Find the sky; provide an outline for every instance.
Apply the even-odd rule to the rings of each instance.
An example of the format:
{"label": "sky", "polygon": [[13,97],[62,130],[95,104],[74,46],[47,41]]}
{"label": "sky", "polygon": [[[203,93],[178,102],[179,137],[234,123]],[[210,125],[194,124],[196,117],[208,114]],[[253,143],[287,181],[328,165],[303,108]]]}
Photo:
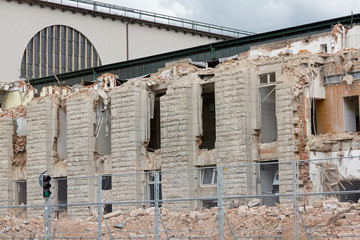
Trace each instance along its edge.
{"label": "sky", "polygon": [[270,31],[314,22],[349,15],[353,12],[355,14],[360,12],[360,0],[215,0],[118,0],[96,0],[103,2],[133,8],[199,21],[248,31],[258,33]]}

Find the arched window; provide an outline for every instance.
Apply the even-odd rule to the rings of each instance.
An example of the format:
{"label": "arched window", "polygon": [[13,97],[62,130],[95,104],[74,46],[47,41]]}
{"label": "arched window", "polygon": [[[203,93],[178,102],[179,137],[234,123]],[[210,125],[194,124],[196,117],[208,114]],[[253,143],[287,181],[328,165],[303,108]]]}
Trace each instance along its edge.
{"label": "arched window", "polygon": [[21,78],[31,79],[45,77],[55,74],[59,74],[94,67],[101,65],[100,57],[92,44],[83,34],[72,28],[60,25],[55,25],[43,29],[36,34],[29,42],[24,52],[21,64]]}

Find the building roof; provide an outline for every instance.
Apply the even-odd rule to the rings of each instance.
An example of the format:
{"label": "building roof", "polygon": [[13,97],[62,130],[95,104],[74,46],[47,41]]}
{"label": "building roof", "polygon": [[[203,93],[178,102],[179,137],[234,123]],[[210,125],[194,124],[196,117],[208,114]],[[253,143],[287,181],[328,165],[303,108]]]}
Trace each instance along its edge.
{"label": "building roof", "polygon": [[[115,63],[68,73],[60,74],[57,77],[67,85],[73,85],[81,82],[81,80],[92,82],[99,76],[107,71],[118,75],[120,79],[128,79],[145,75],[151,73],[157,72],[159,68],[164,67],[166,62],[174,61],[186,58],[190,58],[194,61],[210,61],[216,59],[229,57],[241,53],[247,52],[253,46],[268,43],[288,40],[300,37],[309,36],[322,33],[328,33],[333,30],[333,26],[339,23],[346,25],[355,25],[360,24],[360,14],[346,16],[307,24],[268,32],[209,44],[171,52],[156,55],[132,60]],[[35,88],[40,89],[44,86],[55,85],[57,81],[54,76],[47,77],[31,80],[31,83]],[[28,1],[35,1],[33,0],[25,0]]]}
{"label": "building roof", "polygon": [[91,15],[95,17],[109,18],[115,20],[126,22],[133,24],[147,25],[151,27],[155,27],[178,31],[225,40],[256,34],[251,32],[207,23],[181,18],[131,8],[89,0],[61,0],[52,2],[45,0],[7,0],[10,1],[17,1],[21,3],[25,2],[31,5],[39,5],[42,7],[49,7],[53,9],[60,9],[63,11],[71,11],[75,13],[80,13],[84,15]]}

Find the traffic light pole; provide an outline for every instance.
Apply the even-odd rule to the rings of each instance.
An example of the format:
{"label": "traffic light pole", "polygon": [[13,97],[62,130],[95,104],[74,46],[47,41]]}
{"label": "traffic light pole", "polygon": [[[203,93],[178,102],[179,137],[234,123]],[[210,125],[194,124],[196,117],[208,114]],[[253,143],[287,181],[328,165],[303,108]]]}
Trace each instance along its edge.
{"label": "traffic light pole", "polygon": [[51,199],[49,198],[45,198],[44,212],[45,222],[45,240],[50,240],[51,238]]}

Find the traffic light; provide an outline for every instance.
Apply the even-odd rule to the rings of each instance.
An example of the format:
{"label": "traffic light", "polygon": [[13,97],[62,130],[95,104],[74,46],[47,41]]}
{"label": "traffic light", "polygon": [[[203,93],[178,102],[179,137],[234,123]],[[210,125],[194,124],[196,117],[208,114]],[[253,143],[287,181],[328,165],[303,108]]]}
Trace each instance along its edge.
{"label": "traffic light", "polygon": [[50,187],[51,189],[51,182],[50,184],[51,178],[47,173],[43,175],[42,183],[43,191],[43,197],[45,198],[49,198],[51,194]]}

